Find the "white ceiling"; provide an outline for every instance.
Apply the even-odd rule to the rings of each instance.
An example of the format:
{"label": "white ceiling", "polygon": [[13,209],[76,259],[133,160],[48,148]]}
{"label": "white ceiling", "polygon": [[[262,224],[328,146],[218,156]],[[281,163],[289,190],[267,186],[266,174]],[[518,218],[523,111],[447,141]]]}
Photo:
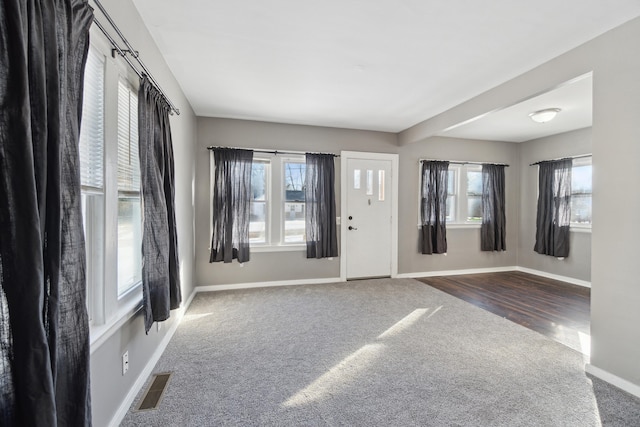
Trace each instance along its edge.
{"label": "white ceiling", "polygon": [[[450,137],[499,141],[522,142],[591,126],[592,122],[592,75],[588,74],[575,79],[540,95],[534,96],[515,105],[506,107],[445,130],[440,135]],[[561,110],[553,120],[545,123],[537,123],[530,119],[529,114],[546,108],[560,108]]]}
{"label": "white ceiling", "polygon": [[507,0],[325,0],[316,2],[296,0],[235,0],[133,0],[150,32],[197,115],[397,132],[436,115],[533,68],[639,15],[640,0],[538,0],[534,2]]}

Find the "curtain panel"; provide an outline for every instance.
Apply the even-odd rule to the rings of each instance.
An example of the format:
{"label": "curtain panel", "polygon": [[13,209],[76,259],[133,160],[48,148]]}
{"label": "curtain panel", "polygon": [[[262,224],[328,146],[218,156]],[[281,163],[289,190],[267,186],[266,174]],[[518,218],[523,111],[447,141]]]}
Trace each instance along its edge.
{"label": "curtain panel", "polygon": [[305,221],[307,258],[322,258],[338,256],[335,196],[335,164],[333,154],[326,154],[306,153],[305,207]]}
{"label": "curtain panel", "polygon": [[506,250],[506,225],[505,202],[505,165],[484,164],[482,167],[482,213],[481,236],[481,251],[502,251]]}
{"label": "curtain panel", "polygon": [[175,179],[173,151],[169,118],[170,107],[164,98],[145,76],[141,79],[138,97],[139,146],[143,217],[142,255],[143,303],[145,330],[147,334],[154,321],[164,321],[170,317],[170,310],[179,308],[182,299],[181,294],[175,212]]}
{"label": "curtain panel", "polygon": [[571,182],[572,162],[571,158],[555,161],[547,161],[539,163],[539,193],[537,207],[535,252],[556,257],[567,257],[569,253],[569,236],[571,212]]}
{"label": "curtain panel", "polygon": [[421,205],[420,209],[421,217],[421,230],[420,243],[422,254],[439,254],[447,252],[446,228],[446,211],[448,191],[448,172],[449,162],[445,161],[422,161],[421,186]]}
{"label": "curtain panel", "polygon": [[213,231],[211,244],[210,263],[219,262],[230,263],[234,259],[242,263],[250,261],[249,227],[250,223],[251,180],[253,151],[249,150],[226,148],[214,148],[214,164]]}
{"label": "curtain panel", "polygon": [[0,7],[0,191],[0,426],[91,426],[89,372],[89,332],[86,298],[85,246],[82,221],[79,155],[79,143],[84,69],[87,55],[92,12],[86,1],[32,1],[4,0]]}

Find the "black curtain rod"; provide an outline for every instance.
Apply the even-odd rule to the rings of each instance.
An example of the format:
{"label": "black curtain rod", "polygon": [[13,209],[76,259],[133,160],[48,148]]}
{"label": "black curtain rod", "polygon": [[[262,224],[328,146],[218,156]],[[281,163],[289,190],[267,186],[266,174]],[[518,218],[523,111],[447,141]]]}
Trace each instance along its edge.
{"label": "black curtain rod", "polygon": [[[241,149],[248,150],[259,153],[271,154],[278,155],[280,154],[285,155],[302,155],[306,153],[304,152],[287,151],[273,150],[252,149],[250,148],[236,148]],[[211,150],[218,148],[235,148],[233,147],[210,146],[206,149]],[[320,154],[329,154],[335,157],[339,157],[341,156],[331,153],[317,153]]]}
{"label": "black curtain rod", "polygon": [[543,160],[531,164],[528,166],[534,166],[544,162],[558,161],[562,160],[575,159],[583,158],[592,157],[592,154],[586,154],[582,155],[571,156],[560,158],[555,159]]}
{"label": "black curtain rod", "polygon": [[[483,162],[461,161],[449,161],[448,160],[449,164],[455,164],[464,165],[468,164],[475,165],[493,165],[509,167],[509,164],[497,163]],[[447,160],[426,159],[420,159],[420,162],[431,161],[445,161]]]}
{"label": "black curtain rod", "polygon": [[[180,115],[180,111],[175,106],[157,82],[149,70],[139,57],[139,53],[132,46],[120,30],[106,10],[102,5],[99,0],[93,0],[109,23],[124,43],[127,49],[122,49],[105,28],[95,17],[93,21],[105,36],[113,47],[112,54],[113,56],[117,52],[137,74],[141,79],[145,74],[153,85],[160,93],[169,106],[172,113],[174,112],[178,115]],[[143,69],[144,73],[137,69],[137,68],[128,57],[127,54],[131,55]]]}

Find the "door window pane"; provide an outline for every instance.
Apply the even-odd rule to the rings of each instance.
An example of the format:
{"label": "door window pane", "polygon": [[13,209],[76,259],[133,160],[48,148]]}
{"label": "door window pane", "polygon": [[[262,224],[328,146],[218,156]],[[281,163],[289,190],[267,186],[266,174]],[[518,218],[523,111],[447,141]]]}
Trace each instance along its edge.
{"label": "door window pane", "polygon": [[366,173],[366,195],[373,195],[373,170],[367,170]]}
{"label": "door window pane", "polygon": [[384,184],[385,180],[385,171],[383,170],[379,170],[378,176],[379,186],[379,193],[378,198],[379,196],[379,201],[384,201],[385,197],[385,188]]}
{"label": "door window pane", "polygon": [[359,169],[355,169],[354,172],[354,189],[360,189],[361,187],[361,172]]}

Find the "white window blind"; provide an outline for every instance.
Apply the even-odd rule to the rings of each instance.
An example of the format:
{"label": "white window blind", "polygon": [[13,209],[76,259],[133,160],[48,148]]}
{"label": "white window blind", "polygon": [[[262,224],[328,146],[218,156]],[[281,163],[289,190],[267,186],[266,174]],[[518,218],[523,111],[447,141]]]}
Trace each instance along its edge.
{"label": "white window blind", "polygon": [[104,108],[104,73],[105,61],[104,56],[94,49],[90,47],[85,70],[82,117],[79,147],[81,178],[81,186],[99,189],[103,188],[103,180]]}
{"label": "white window blind", "polygon": [[138,145],[138,104],[137,95],[126,82],[120,81],[118,88],[118,191],[140,192],[140,175]]}

